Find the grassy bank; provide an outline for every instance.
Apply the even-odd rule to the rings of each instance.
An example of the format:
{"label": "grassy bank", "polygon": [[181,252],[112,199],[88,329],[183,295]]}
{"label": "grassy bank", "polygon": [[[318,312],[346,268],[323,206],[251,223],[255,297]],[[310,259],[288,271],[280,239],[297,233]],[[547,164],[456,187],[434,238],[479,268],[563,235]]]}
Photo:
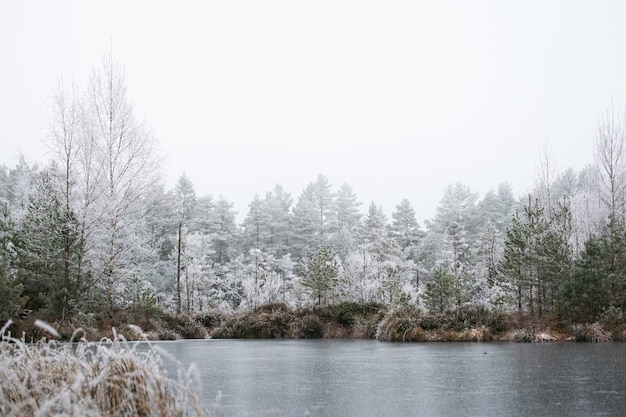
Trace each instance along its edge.
{"label": "grassy bank", "polygon": [[494,341],[527,342],[572,341],[589,342],[626,341],[626,322],[622,316],[609,315],[594,323],[577,323],[546,317],[541,318],[512,313],[492,312],[478,308],[464,309],[448,314],[429,314],[410,307],[391,309],[381,304],[342,303],[311,309],[293,310],[282,304],[264,306],[251,312],[236,314],[226,317],[217,325],[208,329],[212,338],[338,338],[371,339],[395,342],[475,342]]}
{"label": "grassy bank", "polygon": [[[113,329],[127,340],[137,340],[144,337],[149,340],[195,339],[209,337],[219,339],[262,339],[279,338],[302,339],[319,338],[370,339],[398,342],[459,341],[471,342],[484,341],[535,342],[563,341],[596,342],[626,340],[626,321],[624,315],[618,312],[608,312],[591,322],[576,322],[562,318],[542,317],[513,313],[488,311],[481,308],[464,308],[448,314],[431,314],[412,307],[391,308],[383,304],[345,302],[312,308],[293,309],[284,304],[269,304],[248,312],[226,313],[214,310],[191,314],[172,314],[159,311],[139,314],[122,310],[102,313],[89,319],[50,323],[58,331],[60,340],[69,340],[78,327],[82,329],[82,337],[88,340],[114,339]],[[35,341],[47,335],[34,324],[36,316],[23,320],[18,320],[8,328],[12,333],[29,341]],[[134,330],[138,327],[144,332],[140,335]]]}

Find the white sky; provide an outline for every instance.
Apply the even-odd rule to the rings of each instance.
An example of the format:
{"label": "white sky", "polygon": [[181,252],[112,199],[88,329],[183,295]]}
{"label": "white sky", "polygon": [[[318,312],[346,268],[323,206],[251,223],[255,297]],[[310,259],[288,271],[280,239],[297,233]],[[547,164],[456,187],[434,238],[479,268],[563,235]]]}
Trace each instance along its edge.
{"label": "white sky", "polygon": [[598,117],[613,101],[620,110],[626,103],[626,2],[620,1],[331,1],[47,1],[36,1],[4,1],[0,7],[0,163],[13,167],[21,150],[30,161],[46,162],[41,143],[48,127],[47,109],[58,73],[82,85],[113,44],[113,54],[125,66],[130,96],[137,116],[152,127],[168,162],[164,168],[170,188],[185,170],[199,194],[224,195],[243,217],[256,191],[262,196],[278,182],[296,199],[305,186],[322,172],[337,189],[345,180],[353,186],[365,210],[373,199],[389,215],[403,198],[408,198],[416,209],[419,222],[432,218],[446,185],[459,180],[481,195],[507,180],[519,195],[531,188],[541,148],[547,137],[559,168],[581,168],[592,161],[593,134]]}

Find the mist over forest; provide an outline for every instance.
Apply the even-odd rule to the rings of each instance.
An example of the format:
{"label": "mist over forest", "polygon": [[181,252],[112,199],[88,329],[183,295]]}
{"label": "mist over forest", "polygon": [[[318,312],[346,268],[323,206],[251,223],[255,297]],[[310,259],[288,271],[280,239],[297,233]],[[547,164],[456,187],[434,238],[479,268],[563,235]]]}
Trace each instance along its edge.
{"label": "mist over forest", "polygon": [[50,108],[49,159],[44,165],[27,163],[26,155],[14,167],[0,166],[0,320],[31,312],[51,320],[88,320],[99,312],[133,308],[164,310],[179,313],[218,309],[224,311],[249,311],[266,304],[281,303],[296,307],[323,305],[347,301],[413,307],[426,311],[447,313],[471,306],[490,310],[593,320],[609,311],[621,313],[626,306],[625,176],[626,122],[623,114],[611,107],[598,118],[593,159],[585,169],[556,171],[555,157],[547,144],[539,158],[535,187],[528,195],[514,195],[511,184],[503,182],[481,196],[459,181],[444,188],[433,219],[416,219],[414,204],[406,198],[398,202],[389,218],[375,202],[361,202],[349,183],[335,184],[321,173],[297,195],[288,194],[279,183],[271,190],[258,190],[240,221],[228,196],[197,195],[192,182],[183,172],[172,189],[164,187],[157,141],[148,127],[137,119],[127,93],[124,71],[108,57],[83,88],[58,81]]}

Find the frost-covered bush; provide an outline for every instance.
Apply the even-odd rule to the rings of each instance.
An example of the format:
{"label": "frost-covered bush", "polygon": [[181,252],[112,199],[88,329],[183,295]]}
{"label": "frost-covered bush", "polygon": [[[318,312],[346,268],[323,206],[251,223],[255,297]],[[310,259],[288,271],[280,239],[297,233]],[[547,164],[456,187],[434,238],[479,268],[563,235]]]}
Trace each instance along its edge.
{"label": "frost-covered bush", "polygon": [[581,342],[592,342],[590,343],[607,342],[612,340],[611,333],[605,330],[601,324],[597,322],[596,323],[581,325],[575,325],[573,331],[574,329],[574,336],[576,341]]}
{"label": "frost-covered bush", "polygon": [[424,331],[419,324],[419,319],[420,313],[418,310],[404,309],[397,309],[387,314],[378,325],[376,336],[376,340],[387,341],[425,341]]}
{"label": "frost-covered bush", "polygon": [[179,315],[169,314],[164,314],[161,320],[165,328],[169,331],[175,333],[184,339],[199,339],[206,338],[207,334],[206,330],[200,322],[189,316],[180,314]]}
{"label": "frost-covered bush", "polygon": [[[193,387],[197,385],[192,372],[179,372],[176,380],[168,378],[162,359],[153,347],[141,352],[137,347],[141,344],[129,345],[123,337],[115,335],[114,339],[92,344],[82,340],[77,343],[61,344],[43,339],[37,343],[29,344],[8,334],[9,321],[0,332],[0,416],[21,416],[25,415],[46,416],[50,415],[81,416],[211,416],[209,410],[201,404],[201,400]],[[38,322],[38,327],[58,338],[56,330],[45,324]],[[213,410],[215,415],[221,415],[220,410]]]}
{"label": "frost-covered bush", "polygon": [[233,316],[223,324],[212,331],[211,337],[217,339],[237,339],[241,338],[250,339],[259,339],[282,338],[287,337],[292,323],[295,317],[291,311],[282,310],[278,309],[271,312],[262,312],[265,310],[259,310]]}

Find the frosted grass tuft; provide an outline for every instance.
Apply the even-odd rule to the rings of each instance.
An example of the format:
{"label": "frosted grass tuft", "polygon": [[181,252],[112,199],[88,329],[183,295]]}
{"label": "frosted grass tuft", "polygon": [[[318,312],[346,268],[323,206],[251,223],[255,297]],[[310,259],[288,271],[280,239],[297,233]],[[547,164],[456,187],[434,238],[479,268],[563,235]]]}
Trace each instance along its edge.
{"label": "frosted grass tuft", "polygon": [[47,323],[38,319],[34,321],[35,326],[48,333],[54,337],[56,338],[60,338],[60,336],[56,329]]}
{"label": "frosted grass tuft", "polygon": [[[149,349],[141,351],[116,334],[113,340],[106,339],[96,343],[89,343],[82,339],[76,343],[60,344],[56,341],[43,340],[32,344],[10,336],[8,323],[2,327],[0,346],[0,415],[13,417],[26,415],[39,416],[59,415],[68,416],[163,416],[223,416],[221,409],[204,406],[198,393],[199,380],[193,368],[185,372],[180,366],[175,380],[167,377],[162,356],[147,342]],[[54,336],[57,331],[45,322],[38,322],[36,326]],[[133,329],[139,334],[144,334],[138,329]]]}

